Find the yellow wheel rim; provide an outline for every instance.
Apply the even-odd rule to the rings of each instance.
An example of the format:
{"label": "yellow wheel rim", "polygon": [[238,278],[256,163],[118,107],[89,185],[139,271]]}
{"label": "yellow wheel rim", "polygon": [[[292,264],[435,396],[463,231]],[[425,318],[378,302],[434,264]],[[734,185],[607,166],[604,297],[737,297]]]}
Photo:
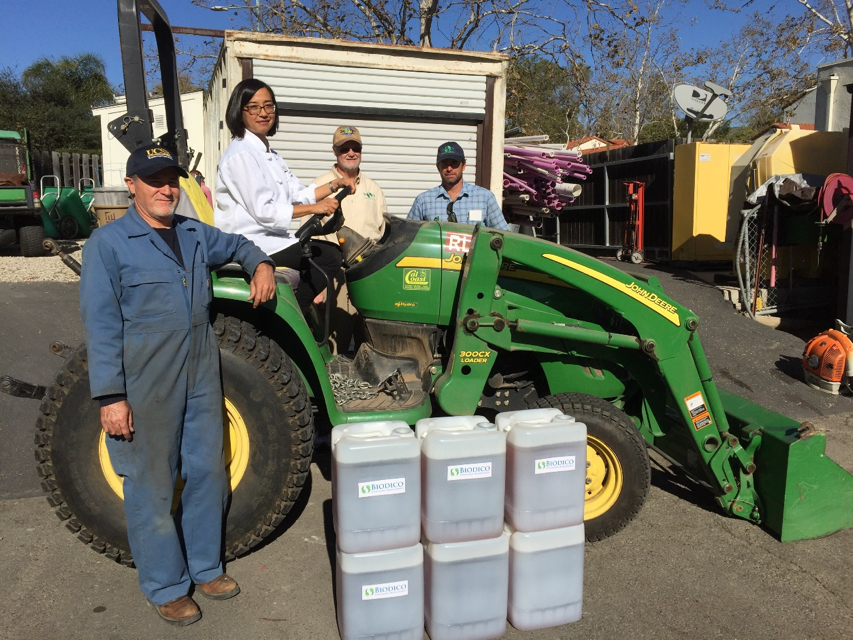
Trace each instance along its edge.
{"label": "yellow wheel rim", "polygon": [[616,455],[610,447],[600,440],[592,436],[587,437],[587,459],[586,490],[584,513],[585,520],[589,520],[600,516],[612,508],[621,493],[624,481],[623,471]]}
{"label": "yellow wheel rim", "polygon": [[[248,466],[250,447],[248,431],[245,423],[240,413],[232,402],[224,398],[224,456],[230,489],[233,492],[239,484]],[[98,447],[98,456],[102,472],[107,483],[119,498],[123,499],[123,478],[116,473],[111,463],[106,445],[105,433],[101,430]],[[175,495],[173,502],[173,509],[177,506],[184,484],[180,476],[176,479]]]}

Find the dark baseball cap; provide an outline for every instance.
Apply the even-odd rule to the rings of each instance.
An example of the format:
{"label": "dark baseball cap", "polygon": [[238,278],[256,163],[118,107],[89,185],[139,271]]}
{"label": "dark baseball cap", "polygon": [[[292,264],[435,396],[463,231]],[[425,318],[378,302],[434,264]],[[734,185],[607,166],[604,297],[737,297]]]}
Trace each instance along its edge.
{"label": "dark baseball cap", "polygon": [[460,145],[455,142],[446,142],[438,148],[436,163],[440,163],[444,160],[456,160],[461,162],[465,162],[465,155]]}
{"label": "dark baseball cap", "polygon": [[168,149],[157,144],[152,144],[134,150],[130,155],[127,162],[126,176],[134,176],[147,177],[165,168],[174,167],[182,178],[188,178],[188,173],[178,163],[174,153]]}

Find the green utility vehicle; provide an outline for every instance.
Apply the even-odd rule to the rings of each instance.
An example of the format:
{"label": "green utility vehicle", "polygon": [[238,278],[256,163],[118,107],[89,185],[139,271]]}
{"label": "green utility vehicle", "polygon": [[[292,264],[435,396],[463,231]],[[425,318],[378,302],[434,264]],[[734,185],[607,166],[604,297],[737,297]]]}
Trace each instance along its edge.
{"label": "green utility vehicle", "polygon": [[31,162],[26,131],[22,135],[15,131],[0,131],[0,248],[19,243],[22,255],[26,257],[40,256],[45,254],[42,245],[45,235],[41,214],[41,204],[35,192],[33,169]]}
{"label": "green utility vehicle", "polygon": [[[246,554],[286,518],[306,480],[313,451],[315,426],[379,420],[404,420],[410,425],[427,416],[485,414],[535,407],[555,407],[588,425],[586,531],[591,541],[617,533],[637,515],[647,497],[650,481],[648,449],[655,450],[714,495],[722,513],[764,525],[783,541],[820,537],[853,526],[853,477],[825,455],[825,434],[717,388],[702,349],[697,316],[667,296],[657,279],[635,277],[563,246],[517,234],[459,224],[388,219],[386,235],[375,243],[341,228],[350,297],[362,316],[364,339],[353,359],[333,355],[326,344],[327,320],[319,315],[302,316],[290,286],[281,283],[276,299],[255,310],[246,301],[250,288],[242,271],[225,268],[214,274],[211,321],[220,346],[225,409],[226,457],[232,494],[225,532],[227,556]],[[111,466],[99,420],[99,406],[90,397],[84,345],[68,357],[42,402],[36,437],[38,472],[55,512],[85,544],[126,564],[132,563],[122,507],[122,482]],[[118,0],[123,54],[141,60],[137,0]],[[155,0],[145,0],[143,11],[159,33],[161,68],[175,70],[167,19]],[[165,97],[176,119],[168,119],[173,144],[183,142],[176,77],[164,77]],[[301,242],[330,231],[315,216],[298,233]],[[124,127],[127,145],[146,142],[143,129]],[[127,104],[142,119],[148,103]],[[135,86],[129,68],[125,58],[125,87]]]}

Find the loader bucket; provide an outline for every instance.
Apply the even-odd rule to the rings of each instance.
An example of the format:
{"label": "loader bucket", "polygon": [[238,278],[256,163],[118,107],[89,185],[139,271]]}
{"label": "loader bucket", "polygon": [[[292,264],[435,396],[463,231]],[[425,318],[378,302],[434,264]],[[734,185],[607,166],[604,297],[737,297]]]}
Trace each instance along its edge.
{"label": "loader bucket", "polygon": [[782,542],[822,537],[853,526],[853,476],[825,454],[826,434],[813,429],[733,394],[719,390],[732,433],[739,436],[758,429],[761,435],[761,443],[755,455],[756,470],[754,477],[755,490],[761,501],[762,523],[779,537]]}

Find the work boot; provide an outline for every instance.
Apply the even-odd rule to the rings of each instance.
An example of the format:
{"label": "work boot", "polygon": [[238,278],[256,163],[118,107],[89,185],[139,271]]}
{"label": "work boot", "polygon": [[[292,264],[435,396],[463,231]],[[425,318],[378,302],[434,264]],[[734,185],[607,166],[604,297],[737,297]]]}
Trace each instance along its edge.
{"label": "work boot", "polygon": [[187,595],[184,595],[161,605],[153,605],[159,616],[171,624],[178,626],[185,626],[193,623],[201,618],[201,612],[198,606],[192,598]]}
{"label": "work boot", "polygon": [[215,579],[205,584],[198,584],[197,587],[200,593],[208,598],[222,600],[230,598],[240,593],[240,588],[236,581],[225,573]]}

